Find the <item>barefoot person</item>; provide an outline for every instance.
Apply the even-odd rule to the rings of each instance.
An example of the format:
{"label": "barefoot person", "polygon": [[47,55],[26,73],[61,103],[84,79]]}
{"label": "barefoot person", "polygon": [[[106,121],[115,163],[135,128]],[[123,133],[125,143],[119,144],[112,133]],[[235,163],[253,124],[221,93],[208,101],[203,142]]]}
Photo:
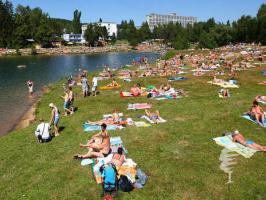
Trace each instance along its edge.
{"label": "barefoot person", "polygon": [[102,124],[101,127],[101,132],[93,136],[92,139],[87,142],[87,144],[80,144],[81,149],[82,148],[86,148],[88,149],[88,153],[83,155],[75,155],[74,157],[75,159],[94,158],[100,157],[102,158],[107,156],[111,153],[110,142],[110,138],[106,130],[107,126],[106,124]]}
{"label": "barefoot person", "polygon": [[126,160],[126,158],[124,154],[123,153],[123,149],[124,148],[120,147],[117,149],[117,153],[114,153],[112,158],[111,163],[116,166],[116,169],[119,170],[120,168]]}
{"label": "barefoot person", "polygon": [[33,82],[30,80],[28,80],[27,83],[29,94],[32,95],[33,93]]}
{"label": "barefoot person", "polygon": [[260,106],[259,105],[259,104],[256,100],[254,101],[249,113],[252,118],[256,120],[257,123],[263,127],[264,127],[264,121],[265,117],[263,108]]}
{"label": "barefoot person", "polygon": [[252,149],[260,151],[265,151],[266,153],[266,146],[264,146],[257,144],[253,141],[248,139],[245,139],[243,135],[236,130],[232,135],[233,141],[241,144]]}
{"label": "barefoot person", "polygon": [[89,88],[88,81],[85,75],[83,75],[81,81],[83,95],[84,97],[88,96]]}
{"label": "barefoot person", "polygon": [[96,96],[97,93],[98,79],[94,74],[92,81],[92,92],[93,96]]}
{"label": "barefoot person", "polygon": [[145,112],[146,114],[149,118],[151,120],[155,123],[158,123],[160,119],[160,114],[158,110],[154,113],[151,112],[146,109]]}
{"label": "barefoot person", "polygon": [[137,84],[135,84],[131,89],[131,91],[130,91],[133,96],[137,96],[141,95],[141,91],[140,86],[139,88]]}
{"label": "barefoot person", "polygon": [[59,130],[58,125],[60,116],[59,118],[59,112],[57,107],[52,103],[50,103],[49,106],[52,110],[51,114],[50,123],[48,124],[52,125],[53,123],[54,129],[55,132],[54,133],[55,136],[59,136]]}
{"label": "barefoot person", "polygon": [[64,99],[64,115],[66,116],[69,114],[67,113],[73,114],[73,112],[69,109],[70,103],[69,99],[69,95],[67,91],[66,90],[64,96],[60,96]]}

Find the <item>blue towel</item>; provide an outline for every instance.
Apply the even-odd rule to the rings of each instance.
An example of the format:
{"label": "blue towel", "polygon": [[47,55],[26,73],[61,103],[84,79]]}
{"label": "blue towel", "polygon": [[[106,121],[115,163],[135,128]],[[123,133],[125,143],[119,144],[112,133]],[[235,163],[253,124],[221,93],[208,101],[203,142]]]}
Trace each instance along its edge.
{"label": "blue towel", "polygon": [[266,75],[266,71],[264,71],[263,73],[262,71],[262,75]]}
{"label": "blue towel", "polygon": [[[83,125],[83,130],[86,132],[96,131],[100,131],[101,130],[101,126],[99,125],[93,125],[86,123]],[[115,125],[107,125],[107,130],[116,130],[117,128],[117,126]]]}
{"label": "blue towel", "polygon": [[[252,120],[251,116],[246,114],[247,115],[243,115],[243,119],[244,118],[257,124],[257,123],[253,118]],[[266,118],[264,121],[264,129],[266,126]]]}
{"label": "blue towel", "polygon": [[178,81],[187,80],[187,78],[185,77],[172,77],[167,80],[172,81]]}

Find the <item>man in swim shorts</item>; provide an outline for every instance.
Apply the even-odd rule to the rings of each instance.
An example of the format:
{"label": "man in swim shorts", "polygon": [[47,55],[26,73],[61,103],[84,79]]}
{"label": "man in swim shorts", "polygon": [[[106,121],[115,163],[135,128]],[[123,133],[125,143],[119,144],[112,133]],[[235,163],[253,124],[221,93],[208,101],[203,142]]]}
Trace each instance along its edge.
{"label": "man in swim shorts", "polygon": [[[101,132],[93,136],[91,140],[90,139],[86,145],[82,144],[80,144],[81,149],[82,148],[86,148],[88,149],[88,153],[83,155],[75,155],[74,157],[75,159],[94,158],[100,157],[102,158],[108,156],[111,152],[110,142],[110,138],[108,134],[106,129],[107,127],[107,125],[103,123],[101,126]],[[100,138],[100,142],[96,142],[99,141]]]}

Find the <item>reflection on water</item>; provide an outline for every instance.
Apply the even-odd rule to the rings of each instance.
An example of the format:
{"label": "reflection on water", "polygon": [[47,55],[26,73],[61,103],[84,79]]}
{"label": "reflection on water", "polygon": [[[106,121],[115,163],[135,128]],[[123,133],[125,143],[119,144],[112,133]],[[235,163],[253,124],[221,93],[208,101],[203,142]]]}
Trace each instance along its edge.
{"label": "reflection on water", "polygon": [[[142,53],[129,52],[125,53],[114,53],[90,55],[74,55],[52,56],[38,56],[16,57],[8,57],[0,58],[0,135],[5,133],[10,130],[27,109],[32,105],[33,99],[29,98],[27,92],[26,81],[30,79],[34,82],[35,91],[39,91],[43,86],[56,81],[61,78],[77,72],[80,67],[85,68],[89,71],[100,69],[105,65],[108,65],[112,67],[117,68],[131,63],[133,59],[136,59],[142,56],[148,57],[151,62],[158,58],[158,54],[150,53]],[[26,68],[16,68],[20,65],[26,65]]]}

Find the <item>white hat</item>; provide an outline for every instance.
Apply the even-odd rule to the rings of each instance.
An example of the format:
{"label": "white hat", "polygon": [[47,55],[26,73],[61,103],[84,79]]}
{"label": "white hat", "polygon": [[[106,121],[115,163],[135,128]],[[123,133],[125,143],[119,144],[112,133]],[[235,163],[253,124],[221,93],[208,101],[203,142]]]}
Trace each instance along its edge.
{"label": "white hat", "polygon": [[239,134],[239,132],[240,131],[236,130],[235,129],[234,134]]}
{"label": "white hat", "polygon": [[55,104],[51,103],[50,102],[49,107],[54,107],[54,105]]}

